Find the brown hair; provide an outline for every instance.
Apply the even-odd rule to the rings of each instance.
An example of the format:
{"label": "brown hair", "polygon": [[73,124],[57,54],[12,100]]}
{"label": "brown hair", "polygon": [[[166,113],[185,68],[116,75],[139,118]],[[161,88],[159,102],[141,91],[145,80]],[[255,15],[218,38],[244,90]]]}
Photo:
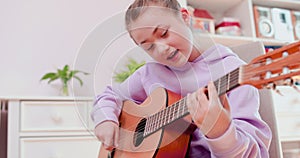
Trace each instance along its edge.
{"label": "brown hair", "polygon": [[125,18],[125,22],[127,30],[128,30],[129,26],[131,22],[136,20],[141,14],[145,7],[154,5],[155,6],[159,6],[168,8],[176,12],[180,11],[181,7],[177,0],[135,0],[129,7],[126,12]]}

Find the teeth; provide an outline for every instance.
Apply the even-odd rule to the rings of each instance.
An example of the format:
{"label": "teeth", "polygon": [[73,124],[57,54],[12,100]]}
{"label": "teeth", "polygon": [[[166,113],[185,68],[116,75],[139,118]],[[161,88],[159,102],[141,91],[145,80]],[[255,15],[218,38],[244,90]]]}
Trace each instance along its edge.
{"label": "teeth", "polygon": [[177,54],[178,50],[176,50],[167,58],[168,60],[171,59]]}

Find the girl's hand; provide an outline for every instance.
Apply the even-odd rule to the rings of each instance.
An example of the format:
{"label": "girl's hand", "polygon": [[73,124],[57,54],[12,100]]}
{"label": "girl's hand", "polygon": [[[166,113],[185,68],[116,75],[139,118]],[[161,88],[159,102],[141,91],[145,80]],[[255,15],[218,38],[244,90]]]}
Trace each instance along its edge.
{"label": "girl's hand", "polygon": [[[227,101],[226,95],[225,95],[221,97],[222,103],[221,102],[213,82],[209,82],[207,90],[206,88],[201,88],[199,89],[195,92],[191,94],[188,94],[187,99],[187,105],[190,113],[194,122],[207,137],[212,138],[216,138],[220,136],[225,133],[229,126],[231,121],[230,114],[230,110],[229,105]],[[206,93],[208,89],[208,97]]]}
{"label": "girl's hand", "polygon": [[111,121],[105,121],[96,126],[95,131],[94,130],[96,137],[97,135],[98,140],[102,142],[102,146],[107,150],[111,151],[118,146],[119,132],[119,127],[115,122]]}

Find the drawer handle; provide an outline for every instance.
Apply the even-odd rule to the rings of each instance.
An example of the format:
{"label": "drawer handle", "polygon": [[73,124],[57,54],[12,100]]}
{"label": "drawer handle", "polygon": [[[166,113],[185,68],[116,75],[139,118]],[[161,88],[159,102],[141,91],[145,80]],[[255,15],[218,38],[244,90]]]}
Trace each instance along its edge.
{"label": "drawer handle", "polygon": [[52,115],[52,120],[57,123],[58,123],[62,122],[62,118],[60,114],[58,113],[56,113]]}
{"label": "drawer handle", "polygon": [[292,104],[299,105],[300,104],[300,100],[297,98],[296,98],[292,100],[291,103]]}

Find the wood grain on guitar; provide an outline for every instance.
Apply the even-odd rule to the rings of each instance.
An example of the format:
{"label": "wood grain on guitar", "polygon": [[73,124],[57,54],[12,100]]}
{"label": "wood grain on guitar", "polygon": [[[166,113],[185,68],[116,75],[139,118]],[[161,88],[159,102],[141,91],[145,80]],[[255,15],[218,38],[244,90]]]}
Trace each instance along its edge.
{"label": "wood grain on guitar", "polygon": [[[138,105],[131,101],[125,101],[123,107],[119,120],[120,124],[120,132],[119,147],[110,153],[101,147],[98,158],[114,157],[118,158],[123,157],[140,157],[144,158],[161,157],[184,157],[188,153],[188,149],[192,133],[196,127],[192,123],[192,121],[185,103],[186,98],[182,97],[163,88],[156,88],[142,104]],[[300,42],[296,42],[275,50],[271,52],[258,57],[254,59],[248,64],[240,67],[232,71],[214,82],[217,91],[220,96],[237,87],[246,84],[254,86],[259,89],[264,88],[271,88],[276,90],[276,85],[288,85],[295,88],[292,77],[300,74]]]}

